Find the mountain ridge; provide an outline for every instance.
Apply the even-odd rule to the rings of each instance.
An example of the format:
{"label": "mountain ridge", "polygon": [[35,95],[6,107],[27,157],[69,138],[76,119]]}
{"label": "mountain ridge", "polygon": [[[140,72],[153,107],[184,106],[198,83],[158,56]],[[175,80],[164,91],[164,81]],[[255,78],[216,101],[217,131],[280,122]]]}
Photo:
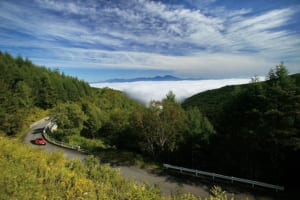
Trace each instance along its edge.
{"label": "mountain ridge", "polygon": [[146,77],[140,77],[129,79],[110,79],[103,81],[100,82],[108,82],[112,83],[121,82],[130,82],[147,81],[176,81],[185,80],[187,79],[183,79],[173,76],[169,75],[165,75],[165,76]]}

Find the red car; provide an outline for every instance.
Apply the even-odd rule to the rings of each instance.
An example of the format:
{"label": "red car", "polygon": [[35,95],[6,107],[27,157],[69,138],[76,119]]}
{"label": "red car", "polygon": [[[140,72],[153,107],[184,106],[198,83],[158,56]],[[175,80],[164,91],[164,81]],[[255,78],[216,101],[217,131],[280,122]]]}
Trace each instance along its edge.
{"label": "red car", "polygon": [[36,138],[35,140],[35,144],[40,145],[46,145],[46,141],[42,138]]}

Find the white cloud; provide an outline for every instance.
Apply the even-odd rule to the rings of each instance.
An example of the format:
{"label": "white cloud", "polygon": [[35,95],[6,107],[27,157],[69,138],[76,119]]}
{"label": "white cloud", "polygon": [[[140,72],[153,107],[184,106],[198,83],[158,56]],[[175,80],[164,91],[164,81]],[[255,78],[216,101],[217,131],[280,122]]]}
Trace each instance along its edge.
{"label": "white cloud", "polygon": [[76,3],[74,2],[57,1],[53,0],[35,0],[41,7],[52,10],[63,12],[71,14],[77,14],[84,15],[88,14],[90,15],[95,13],[96,11],[95,6],[94,8],[93,4],[89,4],[88,2],[84,2],[84,4],[79,4],[79,2]]}
{"label": "white cloud", "polygon": [[[111,67],[117,69],[127,69],[128,65],[132,69],[142,70],[143,69],[162,70],[173,71],[178,74],[184,75],[187,77],[205,77],[216,78],[253,76],[254,74],[265,75],[271,67],[273,67],[281,61],[279,60],[265,59],[256,55],[238,55],[215,53],[209,53],[205,52],[187,56],[180,56],[164,55],[152,53],[117,51],[112,52],[104,50],[74,48],[59,47],[51,49],[49,53],[57,57],[57,61],[33,59],[38,64],[49,63],[48,66],[61,66],[82,67],[97,68],[101,67],[104,68]],[[297,67],[295,66],[287,66],[290,67]]]}
{"label": "white cloud", "polygon": [[255,50],[257,52],[264,52],[275,57],[280,55],[285,56],[291,53],[285,50],[290,49],[299,50],[299,36],[296,36],[292,33],[286,30],[274,30],[277,28],[288,25],[289,19],[291,19],[296,10],[289,8],[273,10],[268,12],[250,17],[242,17],[237,20],[232,21],[229,25],[229,27],[225,36],[231,43],[231,47],[232,47],[238,50],[249,49]]}
{"label": "white cloud", "polygon": [[245,9],[229,10],[224,7],[209,10],[209,5],[215,0],[207,0],[203,2],[195,1],[188,1],[192,4],[197,4],[199,9],[191,9],[181,6],[145,0],[120,1],[118,5],[112,1],[108,3],[104,1],[71,1],[37,0],[38,8],[34,9],[36,5],[20,4],[2,1],[0,3],[0,28],[32,36],[24,40],[8,33],[1,33],[1,45],[38,48],[45,53],[44,58],[41,53],[29,56],[40,63],[49,66],[78,67],[103,67],[141,69],[153,69],[168,70],[178,74],[214,77],[239,75],[250,76],[254,74],[265,74],[273,66],[283,60],[291,63],[289,71],[296,72],[299,63],[300,41],[299,33],[281,28],[289,24],[295,13],[300,13],[296,8],[290,7],[272,10],[266,12],[256,13],[251,9]]}
{"label": "white cloud", "polygon": [[[262,49],[262,44],[270,46],[276,38],[280,44],[280,39],[289,37],[288,32],[269,30],[285,25],[296,11],[291,8],[273,10],[259,15],[251,15],[251,10],[247,9],[233,10],[227,10],[222,7],[214,14],[214,10],[209,13],[185,8],[172,6],[158,2],[143,0],[135,0],[124,3],[118,6],[113,3],[103,5],[95,2],[65,2],[50,0],[37,0],[40,7],[59,12],[64,14],[56,16],[50,13],[38,10],[27,10],[12,4],[6,3],[3,5],[8,9],[2,10],[2,17],[5,12],[8,17],[10,13],[11,26],[17,28],[21,28],[20,31],[25,30],[29,33],[45,38],[60,38],[71,42],[80,43],[109,44],[113,47],[122,47],[130,48],[133,46],[139,46],[138,51],[142,49],[148,49],[143,46],[165,44],[170,47],[183,48],[183,54],[187,54],[204,49],[208,51],[238,51],[252,47]],[[189,50],[182,46],[191,45],[197,46]],[[34,34],[31,30],[37,30]],[[72,15],[79,15],[75,17]]]}
{"label": "white cloud", "polygon": [[293,13],[294,15],[294,11],[291,9],[285,8],[287,9],[282,9],[274,10],[264,13],[260,15],[247,18],[241,21],[241,20],[236,24],[233,27],[231,31],[238,31],[247,29],[253,31],[257,31],[266,30],[284,25],[285,22],[290,18]]}
{"label": "white cloud", "polygon": [[166,97],[166,94],[171,90],[176,96],[177,100],[182,101],[187,98],[198,93],[208,90],[222,87],[228,85],[234,85],[246,83],[249,83],[250,79],[233,79],[211,80],[197,80],[175,81],[156,81],[140,82],[118,83],[99,83],[91,84],[91,86],[99,88],[107,87],[118,90],[122,91],[130,97],[137,100],[146,105],[152,100],[161,100]]}

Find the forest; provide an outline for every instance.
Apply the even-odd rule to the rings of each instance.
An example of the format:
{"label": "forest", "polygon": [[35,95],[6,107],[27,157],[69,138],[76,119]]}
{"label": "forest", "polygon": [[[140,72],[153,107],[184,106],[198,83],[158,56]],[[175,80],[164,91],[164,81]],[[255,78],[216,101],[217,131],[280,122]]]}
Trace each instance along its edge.
{"label": "forest", "polygon": [[196,106],[210,121],[215,129],[216,133],[209,146],[204,147],[206,154],[198,161],[197,165],[201,165],[202,161],[207,162],[208,168],[213,169],[221,173],[234,174],[256,180],[260,180],[277,184],[285,185],[288,188],[298,187],[293,184],[293,180],[300,178],[299,168],[300,148],[300,74],[289,75],[283,62],[269,72],[266,77],[267,81],[263,82],[259,82],[253,78],[250,84],[234,86],[229,86],[216,90],[207,91],[189,98],[182,104],[185,109]]}
{"label": "forest", "polygon": [[[20,137],[32,121],[42,116],[49,116],[57,122],[59,129],[50,136],[62,141],[80,145],[96,156],[104,152],[132,152],[132,155],[140,155],[141,159],[149,160],[159,163],[168,163],[191,168],[204,170],[292,187],[290,180],[294,178],[299,178],[299,167],[300,147],[300,74],[290,76],[283,63],[270,70],[266,82],[260,82],[255,78],[248,84],[236,86],[228,86],[220,89],[208,91],[191,97],[181,104],[176,100],[176,96],[170,91],[162,101],[153,101],[146,107],[131,99],[121,92],[106,88],[100,89],[91,87],[85,82],[76,78],[65,75],[57,69],[53,70],[34,65],[31,61],[20,56],[14,57],[8,53],[0,52],[0,136]],[[63,164],[68,166],[73,164]]]}

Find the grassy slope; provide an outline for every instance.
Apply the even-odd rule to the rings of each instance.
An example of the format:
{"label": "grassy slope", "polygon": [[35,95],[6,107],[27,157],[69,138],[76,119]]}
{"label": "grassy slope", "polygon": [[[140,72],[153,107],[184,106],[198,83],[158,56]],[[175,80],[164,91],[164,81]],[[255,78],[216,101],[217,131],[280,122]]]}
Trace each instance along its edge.
{"label": "grassy slope", "polygon": [[[248,87],[251,84],[242,84],[244,85],[226,86],[218,89],[210,90],[200,93],[197,94],[186,99],[182,104],[185,109],[191,107],[198,107],[214,124],[214,119],[216,118],[218,114],[222,112],[223,106],[224,105],[231,100],[231,98],[235,96],[238,92]],[[300,73],[292,75],[291,76],[294,81],[295,81],[297,86],[300,87]]]}
{"label": "grassy slope", "polygon": [[163,198],[157,189],[144,185],[138,185],[130,181],[126,181],[120,177],[119,172],[105,165],[99,165],[97,160],[91,157],[83,164],[76,160],[65,160],[62,154],[58,153],[49,154],[36,148],[32,148],[16,140],[1,137],[0,140],[0,168],[1,172],[0,177],[0,189],[1,199],[161,199]]}
{"label": "grassy slope", "polygon": [[[37,148],[33,148],[15,139],[10,139],[6,137],[0,137],[0,195],[0,199],[22,199],[26,200],[41,199],[87,199],[91,200],[95,199],[124,200],[135,199],[150,200],[157,200],[161,199],[170,200],[194,200],[201,199],[189,194],[185,194],[169,197],[162,196],[159,190],[156,186],[151,186],[144,184],[138,184],[132,181],[126,180],[121,177],[118,170],[113,169],[106,165],[99,165],[99,160],[93,157],[88,157],[83,164],[78,160],[66,160],[60,152],[55,152],[50,154]],[[214,187],[211,191],[213,196],[204,199],[214,200],[227,199],[227,194],[218,187]]]}

